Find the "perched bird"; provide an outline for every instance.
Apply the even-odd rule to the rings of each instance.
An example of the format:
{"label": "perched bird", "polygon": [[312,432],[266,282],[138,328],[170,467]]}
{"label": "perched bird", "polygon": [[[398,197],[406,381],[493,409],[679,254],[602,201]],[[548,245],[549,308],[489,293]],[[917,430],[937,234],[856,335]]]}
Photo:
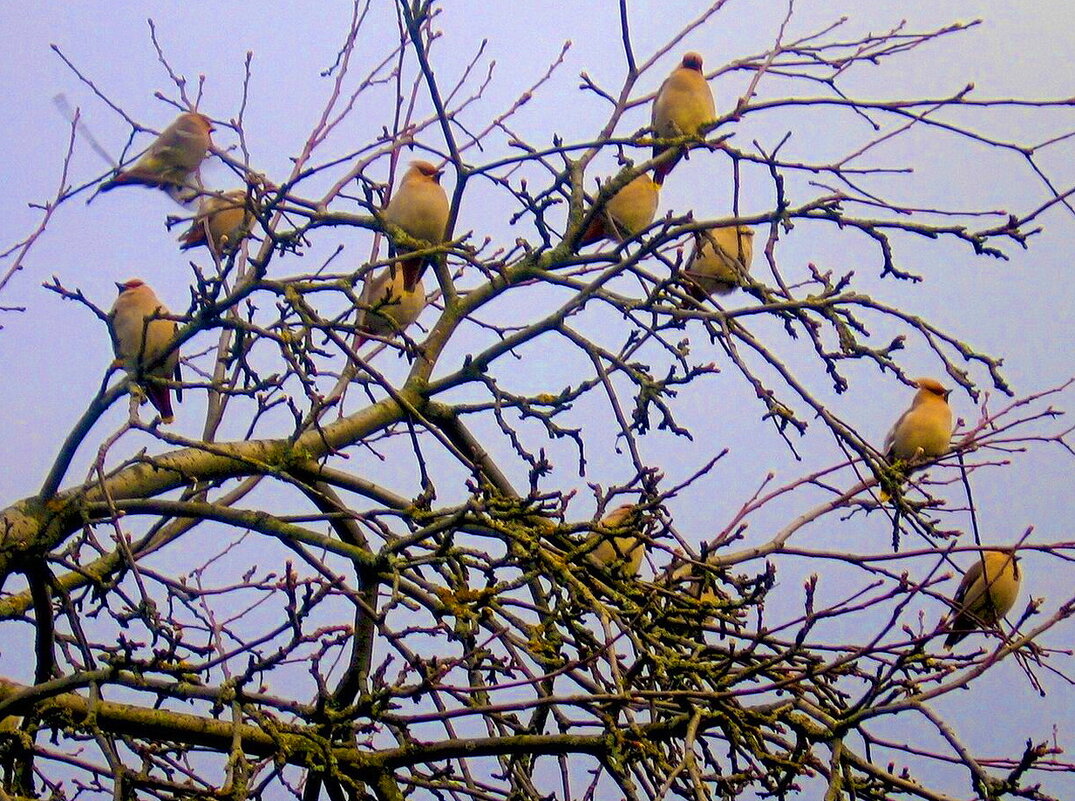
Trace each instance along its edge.
{"label": "perched bird", "polygon": [[[169,386],[157,383],[156,379],[181,381],[178,350],[167,351],[167,347],[174,338],[178,327],[173,320],[151,318],[168,315],[168,311],[151,288],[140,279],[131,279],[123,283],[116,283],[119,293],[110,314],[110,326],[117,365],[126,369],[132,381],[144,386],[147,397],[161,415],[163,423],[171,423],[174,419]],[[177,400],[182,400],[181,388],[176,389]]]}
{"label": "perched bird", "polygon": [[678,550],[671,563],[658,578],[657,583],[665,585],[668,592],[663,601],[668,622],[672,627],[682,627],[689,636],[698,637],[703,630],[717,624],[722,635],[726,633],[728,627],[741,621],[745,613],[741,605],[732,604],[730,595],[718,585],[716,575],[708,556],[707,543],[702,544],[702,553],[697,560],[686,560]]}
{"label": "perched bird", "polygon": [[[427,161],[417,160],[411,162],[383,214],[385,221],[399,227],[411,237],[435,245],[443,243],[450,211],[448,197],[439,182],[443,172]],[[402,261],[404,287],[408,292],[413,291],[425,268],[425,258],[410,258]]]}
{"label": "perched bird", "polygon": [[633,577],[637,575],[646,549],[646,543],[639,535],[638,508],[631,504],[624,504],[611,511],[600,521],[599,526],[605,529],[627,529],[627,532],[617,536],[603,535],[600,543],[586,555],[590,561],[606,569],[616,566],[623,575]]}
{"label": "perched bird", "polygon": [[[681,63],[666,79],[658,91],[653,103],[651,125],[658,138],[673,138],[688,135],[699,135],[703,126],[714,121],[716,117],[714,98],[702,71],[702,56],[695,52],[689,52],[684,55]],[[679,154],[655,169],[654,179],[659,186],[679,160]],[[654,145],[652,156],[656,157],[669,148]]]}
{"label": "perched bird", "polygon": [[[938,457],[948,452],[953,426],[952,413],[947,401],[951,391],[947,389],[935,379],[926,377],[914,380],[918,390],[909,409],[903,413],[886,436],[884,446],[884,455],[891,465],[901,462],[909,466],[921,461]],[[879,495],[881,502],[887,502],[891,496],[889,490],[883,484]],[[899,509],[897,509],[893,532],[895,548],[898,540]]]}
{"label": "perched bird", "polygon": [[412,289],[408,291],[404,287],[403,269],[394,264],[375,277],[367,276],[360,298],[362,305],[358,312],[356,326],[361,334],[382,337],[390,337],[401,333],[417,320],[426,304],[425,290],[420,277]]}
{"label": "perched bird", "polygon": [[903,413],[886,436],[884,450],[886,457],[890,462],[901,461],[914,461],[939,457],[948,452],[953,426],[952,413],[947,401],[951,391],[943,386],[935,378],[917,378],[915,384],[918,388],[910,408]]}
{"label": "perched bird", "polygon": [[645,229],[653,220],[656,214],[659,200],[659,186],[646,174],[642,174],[625,185],[607,201],[602,212],[595,214],[579,242],[580,247],[608,238],[621,242]]}
{"label": "perched bird", "polygon": [[210,133],[214,130],[208,117],[196,112],[186,112],[179,115],[157,138],[131,168],[121,171],[100,186],[100,191],[104,192],[124,184],[139,184],[147,186],[175,190],[188,185],[191,177],[199,167],[211,145]]}
{"label": "perched bird", "polygon": [[695,233],[695,246],[688,267],[682,272],[689,280],[687,290],[699,301],[711,295],[727,295],[742,284],[744,276],[749,273],[752,260],[754,231],[750,227],[742,226],[713,228]]}
{"label": "perched bird", "polygon": [[253,223],[253,211],[250,197],[244,188],[225,192],[221,195],[206,195],[202,197],[197,214],[190,228],[179,237],[181,251],[204,245],[219,257],[235,249],[248,232]]}
{"label": "perched bird", "polygon": [[975,630],[994,627],[1013,606],[1020,589],[1022,575],[1014,549],[982,550],[974,562],[964,575],[958,588],[953,602],[958,611],[949,628],[949,633],[944,644],[946,648],[951,648]]}
{"label": "perched bird", "polygon": [[679,563],[675,567],[666,572],[665,578],[668,585],[677,588],[695,601],[703,603],[716,603],[727,601],[727,596],[715,591],[711,588],[704,588],[702,570],[700,566],[691,561],[683,560],[680,556]]}

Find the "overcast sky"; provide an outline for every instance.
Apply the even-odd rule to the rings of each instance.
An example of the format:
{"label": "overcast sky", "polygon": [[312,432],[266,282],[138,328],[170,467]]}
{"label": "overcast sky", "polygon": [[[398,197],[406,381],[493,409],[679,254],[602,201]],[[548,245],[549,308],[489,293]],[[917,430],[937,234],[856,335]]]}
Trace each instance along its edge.
{"label": "overcast sky", "polygon": [[[27,206],[54,194],[69,131],[53,99],[61,93],[105,149],[116,157],[128,139],[129,127],[77,79],[48,45],[55,44],[113,101],[144,124],[162,129],[175,114],[154,92],[175,93],[154,55],[145,18],[152,17],[172,66],[191,80],[206,75],[203,111],[223,120],[238,113],[246,51],[255,53],[246,126],[254,168],[280,179],[319,114],[329,87],[319,73],[332,65],[349,12],[344,3],[231,3],[45,2],[0,5],[0,25],[7,47],[0,69],[6,192],[0,197],[1,249],[35,229],[42,212]],[[64,204],[0,300],[0,306],[26,306],[27,312],[0,314],[0,359],[8,378],[0,387],[3,504],[37,491],[63,437],[98,388],[111,355],[108,334],[92,314],[40,288],[53,274],[107,308],[114,297],[113,283],[136,275],[150,281],[174,311],[185,308],[192,271],[162,221],[180,210],[161,193],[133,189]],[[1075,292],[1069,279],[1075,217],[1057,207],[1040,218],[1044,229],[1027,250],[1008,246],[1009,261],[975,258],[956,245],[897,237],[899,264],[927,280],[914,286],[880,279],[876,252],[864,239],[803,225],[782,240],[777,256],[789,272],[810,262],[839,273],[855,270],[860,288],[939,323],[977,349],[1004,358],[1004,373],[1019,396],[1061,384],[1073,374]],[[1023,4],[1007,2],[815,2],[797,2],[791,32],[807,33],[848,13],[850,32],[889,30],[904,18],[915,31],[980,16],[983,25],[876,68],[855,70],[848,84],[868,98],[944,97],[973,82],[979,97],[1059,98],[1075,94],[1075,9],[1060,0]],[[536,144],[592,138],[605,118],[606,106],[577,89],[582,70],[607,89],[617,89],[624,63],[614,3],[559,4],[536,0],[469,0],[444,4],[434,62],[442,82],[460,74],[484,37],[496,66],[487,94],[468,113],[468,120],[483,120],[500,111],[541,75],[568,38],[574,44],[550,84],[511,121]],[[1020,158],[943,136],[908,136],[875,151],[873,164],[915,167],[915,173],[876,184],[911,205],[1028,212],[1050,196]],[[719,469],[679,502],[676,522],[699,539],[721,526],[771,469],[785,482],[808,468],[794,462],[777,436],[751,416],[734,420],[734,410],[751,404],[749,389],[730,370],[693,394],[687,414],[693,425],[709,416],[735,457],[735,470]],[[1072,459],[1055,446],[1044,446],[1014,458],[1012,468],[975,476],[975,497],[988,541],[1009,542],[1034,525],[1034,542],[1070,541]],[[1071,688],[1055,680],[1046,699],[1037,699],[1011,659],[965,694],[942,705],[968,715],[989,707],[966,736],[970,744],[994,755],[1018,753],[1025,738],[1048,740],[1056,720],[1061,741],[1071,746],[1075,728]],[[770,47],[783,12],[777,4],[732,2],[702,34],[693,34],[641,82],[640,92],[653,91],[684,49],[698,49],[710,68]],[[731,211],[730,171],[724,160],[702,153],[670,177],[660,209],[718,217]],[[911,393],[875,370],[851,367],[852,390],[830,402],[878,444]],[[865,125],[832,128],[770,114],[747,122],[735,136],[773,146],[788,129],[796,130],[785,155],[837,155],[870,138]],[[698,2],[633,2],[633,45],[644,59],[696,11]],[[983,132],[1032,144],[1075,129],[1071,108],[1035,114],[1014,110],[979,123]],[[1070,595],[1072,572],[1068,564],[1031,554],[1024,593],[1046,597],[1045,614]],[[389,106],[363,106],[329,141],[319,159],[348,152],[377,133],[391,118]],[[463,204],[457,229],[510,244],[519,235],[478,191]],[[655,433],[646,452],[673,476],[690,474],[701,463],[674,438]],[[812,532],[824,546],[884,551],[885,533],[872,526]],[[1069,141],[1042,151],[1040,165],[1060,188],[1075,185],[1075,143]],[[592,451],[589,480],[609,485],[630,475],[608,438]],[[526,371],[510,378],[520,388],[561,383],[565,362],[542,363],[531,349]],[[80,138],[68,180],[77,185],[104,174],[109,166]],[[741,203],[744,213],[768,212],[771,192],[762,171],[748,172]],[[713,82],[719,110],[730,107],[751,78],[737,71]],[[839,453],[821,431],[800,446],[809,463],[834,463]],[[302,263],[292,256],[274,263],[274,271],[304,271],[332,252],[337,240],[327,237]],[[175,430],[197,437],[205,398],[191,392]],[[923,347],[911,346],[904,361],[910,374],[937,374],[937,363]],[[567,447],[549,446],[561,461],[560,486],[580,485]],[[127,405],[120,404],[98,425],[96,442],[123,422]],[[956,413],[972,423],[979,411],[966,393],[952,395]],[[0,672],[25,678],[26,666],[4,648]],[[795,560],[784,560],[782,587],[801,593]],[[822,392],[827,383],[820,367],[803,365],[803,380]],[[219,164],[209,164],[203,178],[231,186],[235,179]],[[1045,642],[1070,648],[1071,625],[1055,628]],[[70,477],[83,477],[94,454],[92,446],[82,451]],[[345,234],[345,258],[363,259],[360,239]],[[649,109],[637,109],[621,133],[645,126]],[[1075,794],[1075,778],[1055,777],[1053,792]],[[388,476],[384,483],[409,493],[413,476]],[[789,508],[775,508],[758,526],[786,521]],[[371,32],[368,57],[360,46],[361,61],[381,56]],[[842,587],[822,584],[822,597],[843,597]],[[1018,724],[1000,731],[994,722],[1009,715]],[[396,36],[392,19],[383,23],[385,42]],[[780,86],[763,82],[761,96],[777,95]],[[611,156],[598,162],[606,174],[614,168]],[[1056,404],[1071,407],[1071,391]],[[576,516],[590,514],[583,499]]]}

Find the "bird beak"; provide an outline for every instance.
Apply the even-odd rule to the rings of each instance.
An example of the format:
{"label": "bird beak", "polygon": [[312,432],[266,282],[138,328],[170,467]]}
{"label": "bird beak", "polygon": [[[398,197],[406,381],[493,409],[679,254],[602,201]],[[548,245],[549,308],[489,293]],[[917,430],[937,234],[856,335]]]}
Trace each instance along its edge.
{"label": "bird beak", "polygon": [[122,294],[126,289],[125,284],[118,282],[114,282],[119,294]]}
{"label": "bird beak", "polygon": [[944,396],[945,401],[947,401],[953,390],[949,389],[944,391]]}
{"label": "bird beak", "polygon": [[432,175],[433,180],[439,184],[440,180],[444,173],[444,170],[438,170]]}

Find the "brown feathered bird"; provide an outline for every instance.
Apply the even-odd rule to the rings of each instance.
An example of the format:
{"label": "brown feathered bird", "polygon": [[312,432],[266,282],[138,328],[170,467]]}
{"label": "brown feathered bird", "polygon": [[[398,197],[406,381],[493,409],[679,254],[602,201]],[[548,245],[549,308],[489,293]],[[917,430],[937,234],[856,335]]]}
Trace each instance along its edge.
{"label": "brown feathered bird", "polygon": [[[688,135],[700,135],[702,127],[716,120],[715,102],[711,91],[702,71],[702,56],[695,52],[688,52],[683,57],[681,64],[666,78],[655,97],[652,110],[651,125],[658,138],[673,138]],[[654,179],[660,186],[679,160],[680,155],[676,155],[655,169]],[[656,157],[669,148],[654,145],[652,156]]]}
{"label": "brown feathered bird", "polygon": [[606,239],[610,239],[621,242],[637,234],[651,224],[656,214],[659,201],[659,186],[646,174],[642,174],[625,185],[607,201],[603,210],[595,214],[579,242],[580,247]]}
{"label": "brown feathered bird", "polygon": [[638,508],[631,504],[625,504],[618,507],[603,517],[599,524],[604,529],[625,529],[619,536],[604,535],[599,543],[587,556],[590,561],[606,569],[616,567],[626,576],[631,577],[637,576],[648,544],[640,535],[639,528],[640,522]]}
{"label": "brown feathered bird", "polygon": [[746,226],[721,227],[695,232],[695,247],[688,265],[683,274],[688,278],[687,289],[699,301],[711,295],[727,295],[742,285],[744,278],[749,272],[752,263],[754,231]]}
{"label": "brown feathered bird", "polygon": [[131,184],[170,189],[178,189],[189,185],[192,177],[199,167],[212,143],[210,137],[213,127],[208,117],[196,112],[184,112],[177,117],[157,138],[140,158],[128,169],[122,170],[100,186],[100,192],[106,192],[118,186]]}
{"label": "brown feathered bird", "polygon": [[250,198],[245,188],[225,192],[221,195],[207,195],[202,197],[199,208],[190,228],[179,237],[180,249],[185,250],[201,246],[206,246],[219,257],[234,250],[248,233],[253,223],[253,211]]}
{"label": "brown feathered bird", "polygon": [[367,278],[360,299],[364,307],[359,310],[356,325],[359,332],[363,335],[357,345],[362,344],[367,336],[390,337],[402,333],[418,319],[426,304],[426,296],[423,283],[420,278],[410,292],[404,288],[403,269],[398,265],[392,265],[373,278]]}
{"label": "brown feathered bird", "polygon": [[[915,379],[915,385],[918,389],[910,406],[898,419],[886,436],[883,449],[886,458],[890,464],[903,463],[908,467],[924,460],[940,457],[949,451],[953,425],[953,415],[947,400],[951,392],[936,379],[928,377]],[[881,501],[888,501],[890,496],[889,490],[882,488],[880,495]],[[904,476],[910,470],[904,469]]]}
{"label": "brown feathered bird", "polygon": [[951,392],[934,378],[924,377],[916,379],[915,384],[918,388],[911,405],[900,417],[886,436],[883,450],[890,462],[939,457],[948,452],[953,428],[953,415],[947,400]]}
{"label": "brown feathered bird", "polygon": [[[169,313],[151,288],[140,279],[131,279],[123,283],[117,283],[118,295],[110,314],[110,325],[116,362],[126,369],[132,381],[144,388],[147,397],[160,414],[163,422],[171,423],[174,418],[169,387],[154,380],[159,379],[181,381],[178,349],[168,351],[168,345],[175,337],[178,326],[173,320],[156,319]],[[176,398],[182,400],[181,388],[176,388]]]}
{"label": "brown feathered bird", "polygon": [[[427,161],[414,160],[404,174],[383,214],[385,221],[397,226],[413,238],[434,245],[441,244],[444,240],[450,209],[448,198],[440,182],[443,172]],[[402,260],[404,287],[408,292],[413,291],[425,268],[427,259],[421,258],[410,258]],[[404,255],[407,251],[403,247],[395,247],[396,255]]]}
{"label": "brown feathered bird", "polygon": [[949,649],[976,630],[995,627],[1013,606],[1020,590],[1022,574],[1014,549],[982,550],[964,575],[954,597],[954,604],[958,612],[949,627],[949,633],[944,644]]}

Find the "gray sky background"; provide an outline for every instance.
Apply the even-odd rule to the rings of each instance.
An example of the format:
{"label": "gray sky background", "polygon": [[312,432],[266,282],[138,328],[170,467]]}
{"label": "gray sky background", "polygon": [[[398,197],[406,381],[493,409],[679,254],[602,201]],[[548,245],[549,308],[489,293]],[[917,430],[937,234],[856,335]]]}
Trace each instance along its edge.
{"label": "gray sky background", "polygon": [[[202,109],[215,118],[233,118],[239,107],[245,53],[255,53],[246,127],[254,167],[277,179],[285,174],[323,106],[330,84],[318,74],[332,64],[350,11],[343,2],[243,4],[48,2],[0,5],[7,56],[0,64],[0,104],[9,111],[3,131],[5,192],[0,198],[2,247],[33,231],[41,212],[26,206],[54,194],[69,131],[52,100],[62,92],[107,150],[117,156],[130,131],[121,118],[91,94],[48,47],[54,42],[108,97],[141,122],[161,129],[175,114],[153,92],[175,93],[152,50],[145,18],[154,18],[161,43],[178,73],[207,76]],[[122,188],[87,205],[80,198],[63,205],[0,301],[28,311],[0,315],[0,361],[9,380],[0,383],[2,494],[4,505],[38,489],[62,439],[99,385],[111,356],[107,331],[87,311],[40,288],[54,274],[107,309],[117,279],[144,277],[175,312],[185,308],[192,271],[162,220],[182,211],[161,193]],[[1009,262],[974,256],[953,243],[896,238],[899,265],[926,278],[918,285],[880,280],[877,254],[864,237],[802,222],[778,244],[777,257],[787,274],[812,264],[841,273],[854,269],[861,289],[932,320],[981,351],[1004,357],[1004,373],[1018,396],[1059,385],[1072,375],[1075,295],[1069,278],[1075,218],[1061,207],[1042,216],[1043,231],[1026,251],[1008,246]],[[981,16],[983,25],[872,69],[855,69],[848,83],[864,96],[881,98],[944,97],[973,81],[978,97],[1056,98],[1075,95],[1075,10],[1060,0],[1023,4],[1004,2],[817,2],[797,2],[791,34],[813,31],[847,13],[849,31],[887,30],[906,18],[912,31]],[[483,37],[497,66],[486,95],[465,116],[472,130],[507,106],[544,71],[567,38],[575,43],[554,78],[510,123],[533,144],[550,144],[554,132],[573,142],[594,136],[608,111],[599,99],[577,90],[581,70],[607,89],[617,89],[624,70],[615,3],[446,2],[433,61],[443,84],[462,73]],[[732,450],[729,459],[673,504],[678,528],[698,542],[720,529],[772,469],[781,483],[840,458],[830,438],[817,424],[799,447],[805,462],[796,464],[773,430],[757,421],[762,411],[733,368],[684,394],[685,420]],[[877,148],[867,160],[870,165],[915,167],[914,175],[879,179],[870,185],[910,205],[1029,211],[1050,196],[1018,157],[941,135],[912,134]],[[1017,754],[1026,738],[1073,740],[1075,716],[1069,684],[1044,674],[1048,698],[1035,696],[1013,659],[963,693],[941,702],[971,746],[999,756]],[[986,541],[1010,543],[1032,524],[1034,542],[1070,542],[1072,457],[1043,444],[1002,470],[980,471],[973,485]],[[770,47],[785,9],[776,4],[731,2],[703,32],[692,34],[640,82],[639,92],[652,92],[686,49],[702,51],[708,69]],[[872,136],[852,115],[812,117],[796,111],[758,115],[734,129],[738,141],[774,145],[788,129],[795,131],[784,156],[835,157]],[[669,177],[660,208],[715,218],[731,212],[731,176],[726,159],[698,153]],[[878,444],[912,393],[893,379],[865,366],[846,368],[853,387],[831,406]],[[1075,111],[1017,111],[971,119],[983,132],[1032,144],[1075,129]],[[633,45],[643,60],[696,12],[697,2],[633,2]],[[808,528],[798,546],[883,553],[889,545],[883,520]],[[369,140],[391,119],[390,95],[373,91],[326,144],[321,162]],[[529,231],[509,228],[492,190],[478,186],[465,200],[456,229],[507,244]],[[1069,563],[1030,554],[1020,610],[1029,595],[1045,596],[1044,615],[1072,594]],[[780,559],[780,584],[794,608],[805,574],[822,571],[820,597],[835,600],[849,593],[838,568],[828,575],[823,561]],[[326,236],[301,260],[291,255],[273,263],[279,274],[313,270],[342,240],[347,261],[369,258],[369,237],[351,232]],[[699,468],[704,459],[671,435],[656,433],[643,442],[647,456],[667,467],[670,484]],[[510,387],[560,389],[571,358],[541,361],[538,345],[525,349],[526,369],[503,377]],[[587,479],[611,485],[632,473],[608,431],[594,436]],[[824,372],[800,346],[781,340],[779,326],[757,324],[811,387],[827,392]],[[559,469],[552,485],[580,489],[575,518],[593,512],[570,447],[550,444]],[[1060,188],[1075,185],[1075,143],[1067,141],[1042,152],[1040,164]],[[817,499],[807,492],[756,517],[751,532],[759,540]],[[763,171],[744,168],[743,213],[769,210],[772,190]],[[77,185],[104,173],[107,166],[80,139],[68,178]],[[176,431],[195,438],[200,430],[205,395],[192,391],[177,415]],[[747,73],[731,73],[713,83],[719,111],[728,109],[751,81]],[[389,17],[379,40],[371,28],[357,50],[360,64],[373,63],[397,34]],[[0,674],[27,680],[29,651],[0,644]],[[939,373],[937,363],[920,344],[911,343],[902,360],[911,375]],[[404,494],[415,491],[413,474],[389,462],[379,480]],[[94,446],[126,418],[126,404],[118,404],[99,424],[89,443]],[[206,185],[230,188],[235,178],[218,163],[204,169]],[[1061,649],[1071,648],[1071,624],[1056,627],[1043,642]],[[979,412],[966,394],[953,394],[956,413],[971,423]],[[81,451],[69,477],[82,478],[95,454],[90,446]],[[647,124],[649,108],[632,111],[621,134]],[[1056,776],[1053,793],[1075,795],[1075,778]],[[114,458],[157,443],[132,436]],[[776,78],[758,87],[763,98],[787,91]],[[589,176],[608,175],[615,166],[610,153]],[[966,794],[965,776],[952,774],[952,790]],[[928,626],[943,610],[922,603]],[[578,320],[579,328],[602,324],[596,313]],[[499,320],[516,319],[520,310],[501,306]],[[187,559],[181,552],[161,555],[175,566]],[[379,163],[371,173],[383,181],[388,167]],[[404,369],[387,353],[388,372]],[[602,412],[581,404],[576,416]],[[813,189],[792,185],[800,200]],[[240,436],[238,422],[221,436]],[[1072,406],[1070,390],[1056,405]],[[694,336],[693,347],[714,347]],[[508,471],[523,487],[523,472]]]}

